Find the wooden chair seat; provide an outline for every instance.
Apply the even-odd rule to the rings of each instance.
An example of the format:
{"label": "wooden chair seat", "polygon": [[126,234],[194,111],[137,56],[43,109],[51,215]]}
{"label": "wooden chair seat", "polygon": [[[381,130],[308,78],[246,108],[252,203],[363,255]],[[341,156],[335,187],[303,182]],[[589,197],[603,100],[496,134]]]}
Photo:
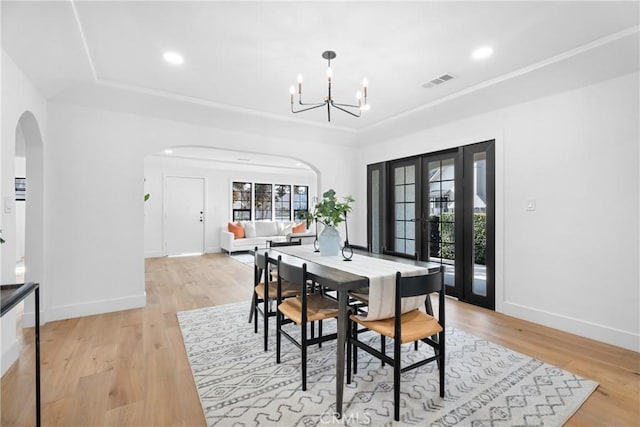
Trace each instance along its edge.
{"label": "wooden chair seat", "polygon": [[[292,297],[300,294],[300,288],[288,282],[284,282],[282,286],[282,297],[285,298]],[[277,281],[273,281],[268,284],[268,299],[273,300],[277,299]],[[255,291],[262,300],[265,296],[265,287],[264,282],[261,282],[255,287]]]}
{"label": "wooden chair seat", "polygon": [[[320,294],[312,294],[307,296],[307,321],[310,322],[332,318],[337,318],[339,311],[338,303],[335,300],[325,297]],[[302,320],[302,300],[299,295],[295,298],[290,298],[284,301],[278,306],[278,310],[284,314],[288,318],[292,320],[297,324],[301,324]]]}
{"label": "wooden chair seat", "polygon": [[[433,336],[442,331],[442,327],[434,317],[427,314],[417,309],[401,315],[401,343],[403,344],[420,340]],[[394,338],[394,318],[371,321],[363,321],[354,315],[350,315],[350,319],[368,329],[376,332],[387,337]]]}

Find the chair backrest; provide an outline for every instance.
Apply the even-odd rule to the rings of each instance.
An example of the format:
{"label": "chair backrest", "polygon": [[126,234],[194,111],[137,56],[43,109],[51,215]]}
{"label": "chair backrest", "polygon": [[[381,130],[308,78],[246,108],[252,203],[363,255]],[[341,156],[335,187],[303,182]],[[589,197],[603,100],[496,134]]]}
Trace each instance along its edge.
{"label": "chair backrest", "polygon": [[383,255],[388,255],[403,258],[414,260],[418,260],[420,255],[416,252],[412,254],[410,254],[399,252],[388,250],[384,247],[383,246],[382,251]]}
{"label": "chair backrest", "polygon": [[444,329],[445,321],[445,285],[444,280],[445,266],[439,266],[438,271],[416,276],[403,277],[400,272],[396,272],[396,299],[395,304],[396,322],[399,328],[399,319],[402,312],[402,305],[401,300],[402,298],[425,295],[429,298],[429,294],[436,292],[439,294],[438,321]]}
{"label": "chair backrest", "polygon": [[266,279],[268,274],[269,266],[268,256],[266,252],[261,253],[257,246],[254,249],[254,286],[260,283],[263,273],[265,277],[265,283],[269,282]]}
{"label": "chair backrest", "polygon": [[303,324],[307,324],[307,288],[306,290],[307,282],[307,266],[304,262],[301,267],[292,265],[282,261],[282,257],[278,255],[278,262],[277,266],[278,278],[277,305],[282,301],[281,292],[282,281],[286,281],[300,288],[299,294],[301,297],[302,306],[301,315]]}
{"label": "chair backrest", "polygon": [[278,242],[276,241],[269,241],[269,247],[295,246],[300,245],[301,245],[302,241],[301,238],[297,238],[299,239],[291,239],[291,241]]}
{"label": "chair backrest", "polygon": [[299,285],[302,287],[306,282],[306,263],[302,265],[302,267],[292,265],[282,261],[281,256],[279,256],[278,259],[278,267],[277,265],[278,278],[286,281],[295,285]]}

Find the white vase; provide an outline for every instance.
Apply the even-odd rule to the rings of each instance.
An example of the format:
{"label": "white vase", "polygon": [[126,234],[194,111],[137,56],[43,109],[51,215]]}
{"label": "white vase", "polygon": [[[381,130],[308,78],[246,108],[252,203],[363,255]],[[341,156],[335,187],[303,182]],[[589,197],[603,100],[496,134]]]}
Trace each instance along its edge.
{"label": "white vase", "polygon": [[336,228],[332,226],[324,225],[322,232],[319,234],[318,239],[320,254],[322,256],[335,256],[339,254],[341,241],[339,232]]}

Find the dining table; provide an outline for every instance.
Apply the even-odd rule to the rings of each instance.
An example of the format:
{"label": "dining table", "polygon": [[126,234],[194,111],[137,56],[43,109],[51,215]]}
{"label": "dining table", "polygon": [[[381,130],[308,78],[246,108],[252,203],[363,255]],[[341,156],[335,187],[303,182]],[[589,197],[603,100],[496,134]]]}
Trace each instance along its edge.
{"label": "dining table", "polygon": [[[347,261],[341,254],[324,256],[311,245],[257,249],[266,254],[270,264],[277,265],[279,259],[288,264],[301,267],[305,263],[309,278],[319,285],[337,293],[339,312],[337,323],[336,378],[336,397],[335,414],[337,418],[342,418],[343,394],[345,374],[345,352],[347,340],[348,317],[350,313],[348,292],[368,288],[373,299],[391,301],[391,308],[393,299],[389,300],[388,296],[395,288],[396,272],[400,271],[402,275],[411,275],[424,274],[438,271],[440,264],[436,263],[409,259],[357,250],[353,250],[353,256]],[[384,318],[387,307],[381,304],[381,311],[374,314],[377,318]]]}

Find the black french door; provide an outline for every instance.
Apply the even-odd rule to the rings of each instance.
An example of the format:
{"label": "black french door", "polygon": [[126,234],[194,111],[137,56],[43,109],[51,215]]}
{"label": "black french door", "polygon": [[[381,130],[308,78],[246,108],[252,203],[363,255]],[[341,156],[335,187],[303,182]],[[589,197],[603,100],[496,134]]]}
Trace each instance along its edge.
{"label": "black french door", "polygon": [[489,141],[481,143],[465,146],[450,151],[422,156],[422,180],[423,184],[422,201],[422,247],[423,259],[441,263],[446,266],[445,281],[448,294],[470,303],[491,309],[495,309],[494,260],[495,249],[494,238],[494,141]]}
{"label": "black french door", "polygon": [[374,252],[379,252],[382,247],[409,254],[417,253],[420,259],[440,263],[446,267],[445,280],[447,294],[473,304],[491,309],[495,309],[494,261],[495,255],[494,220],[494,141],[487,141],[450,150],[386,162],[368,166],[368,243]]}

